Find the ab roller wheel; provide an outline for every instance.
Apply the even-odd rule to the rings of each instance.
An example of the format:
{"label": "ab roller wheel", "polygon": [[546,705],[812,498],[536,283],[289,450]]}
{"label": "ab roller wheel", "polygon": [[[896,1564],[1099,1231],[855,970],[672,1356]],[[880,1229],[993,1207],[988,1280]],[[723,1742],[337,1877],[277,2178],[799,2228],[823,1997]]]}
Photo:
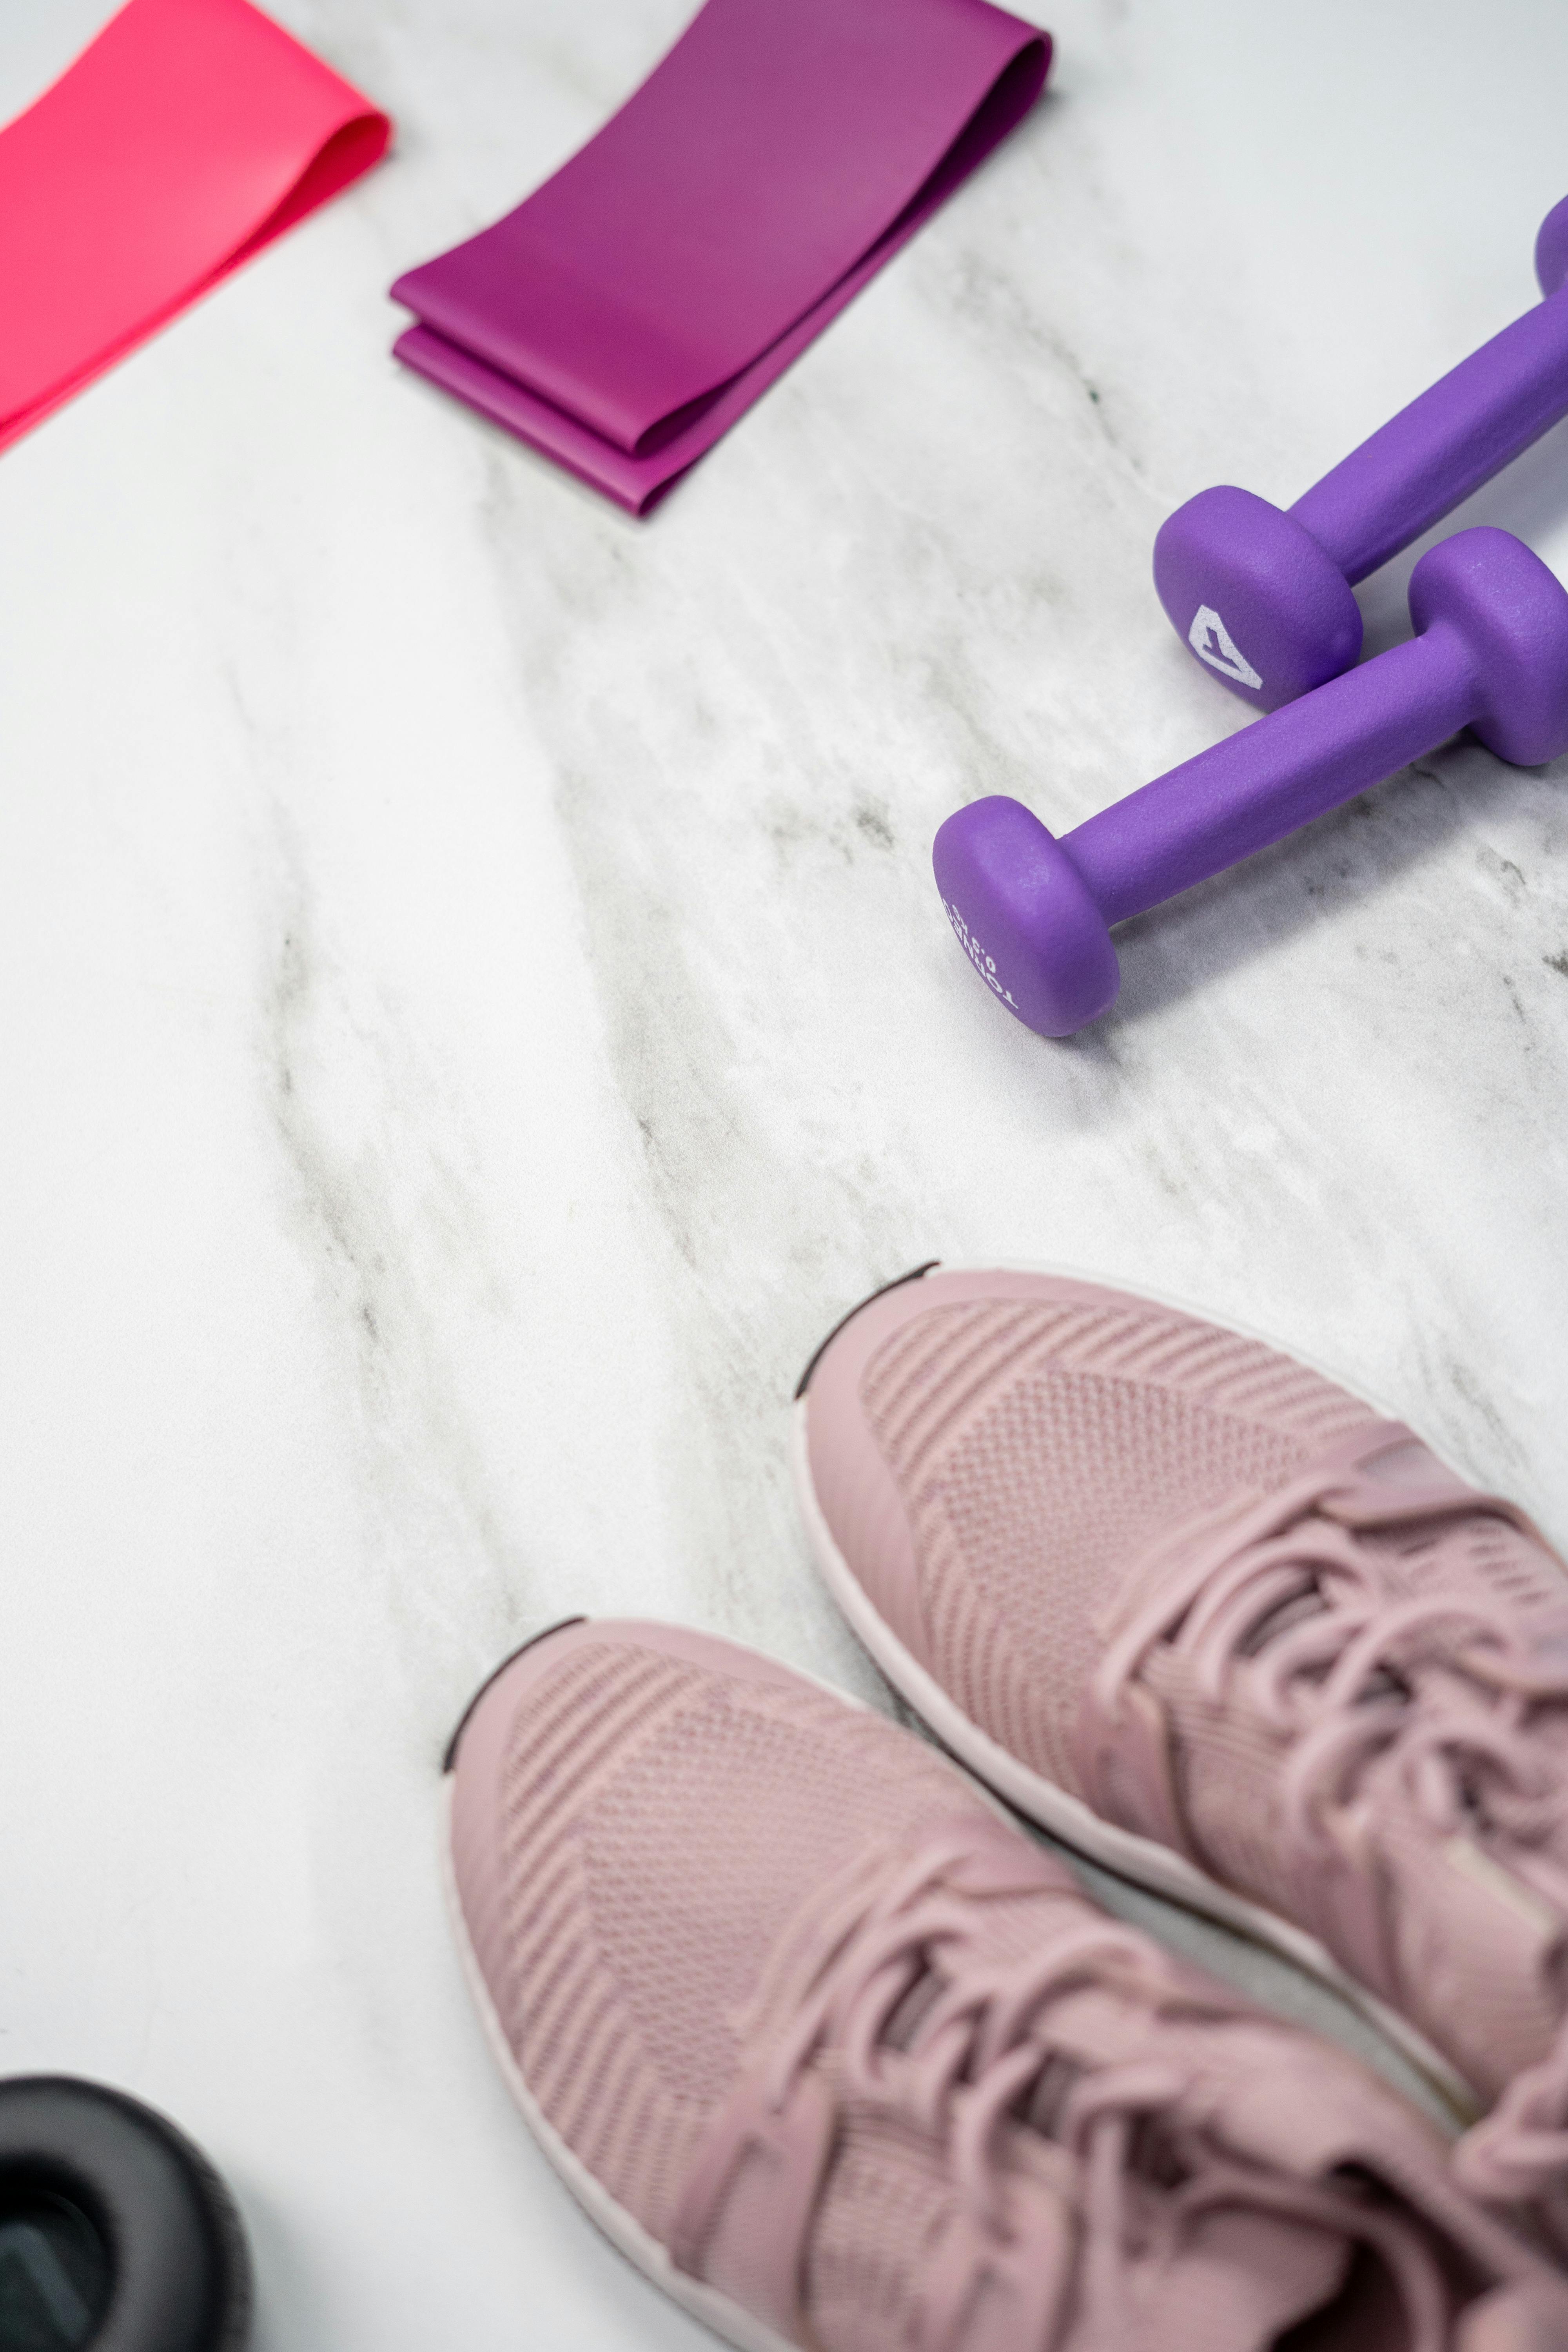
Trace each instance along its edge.
{"label": "ab roller wheel", "polygon": [[248,2332],[249,2266],[239,2217],[224,2184],[196,2147],[165,2118],[124,2094],[71,2077],[38,2076],[0,2081],[0,2352],[239,2352]]}

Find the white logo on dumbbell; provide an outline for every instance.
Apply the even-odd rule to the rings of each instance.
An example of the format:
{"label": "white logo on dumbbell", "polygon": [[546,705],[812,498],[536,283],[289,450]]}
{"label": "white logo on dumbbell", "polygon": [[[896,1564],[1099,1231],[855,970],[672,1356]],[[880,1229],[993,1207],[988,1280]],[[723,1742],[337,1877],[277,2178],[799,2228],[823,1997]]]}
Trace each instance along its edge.
{"label": "white logo on dumbbell", "polygon": [[1194,617],[1188,635],[1189,643],[1201,660],[1235,681],[1255,690],[1261,688],[1263,679],[1238,648],[1215,609],[1201,604]]}

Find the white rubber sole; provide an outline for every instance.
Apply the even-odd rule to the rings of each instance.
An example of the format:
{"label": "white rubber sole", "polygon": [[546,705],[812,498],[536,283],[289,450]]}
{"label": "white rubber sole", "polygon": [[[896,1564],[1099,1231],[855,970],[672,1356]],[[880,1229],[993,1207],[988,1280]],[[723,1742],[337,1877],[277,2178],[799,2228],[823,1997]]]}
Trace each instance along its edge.
{"label": "white rubber sole", "polygon": [[665,2247],[608,2194],[554,2129],[530,2092],[503,2031],[470,1941],[457,1889],[451,1853],[450,1822],[452,1776],[448,1774],[443,1793],[441,1866],[447,1909],[463,1970],[494,2060],[517,2107],[551,2165],[601,2232],[667,2296],[742,2352],[801,2352],[795,2342],[781,2336],[739,2305],[675,2267]]}
{"label": "white rubber sole", "polygon": [[[1349,1976],[1318,1939],[1282,1916],[1236,1894],[1172,1850],[1103,1820],[1088,1804],[1021,1763],[974,1723],[909,1651],[875,1608],[839,1549],[818,1504],[810,1473],[806,1440],[806,1397],[802,1394],[794,1409],[790,1451],[797,1496],[819,1571],[834,1600],[882,1674],[960,1763],[1025,1816],[1109,1871],[1270,1948],[1333,1990],[1373,2024],[1438,2091],[1462,2125],[1475,2120],[1483,2105],[1458,2072],[1414,2024]],[[1247,1338],[1262,1338],[1200,1309],[1116,1283],[1126,1295],[1186,1312]],[[1098,1278],[1079,1269],[1007,1266],[995,1271],[1043,1272],[1088,1282]],[[968,1268],[942,1266],[932,1271],[966,1272]]]}

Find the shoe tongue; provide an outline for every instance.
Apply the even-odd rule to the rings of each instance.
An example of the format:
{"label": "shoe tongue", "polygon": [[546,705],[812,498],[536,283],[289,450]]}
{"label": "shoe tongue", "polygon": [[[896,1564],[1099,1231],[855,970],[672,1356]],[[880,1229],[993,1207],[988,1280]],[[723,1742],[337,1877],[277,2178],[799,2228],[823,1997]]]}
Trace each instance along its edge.
{"label": "shoe tongue", "polygon": [[[1517,1612],[1541,1615],[1541,1638],[1568,1650],[1568,1589],[1562,1566],[1533,1529],[1507,1515],[1503,1507],[1459,1479],[1401,1423],[1372,1421],[1346,1431],[1304,1466],[1290,1490],[1303,1496],[1302,1514],[1349,1526],[1369,1551],[1382,1554],[1395,1572],[1395,1582],[1419,1591],[1454,1584],[1473,1598],[1479,1584]],[[1238,1489],[1219,1505],[1179,1528],[1134,1568],[1116,1600],[1117,1621],[1198,1557],[1279,1534],[1278,1497],[1264,1489]]]}
{"label": "shoe tongue", "polygon": [[885,2047],[899,2052],[908,2052],[927,2015],[941,2000],[947,1981],[936,1968],[928,1966],[916,1979],[890,2013],[879,2039]]}
{"label": "shoe tongue", "polygon": [[[1151,2270],[1137,2305],[1137,2332],[1125,2337],[1125,2352],[1271,2352],[1284,2335],[1333,2301],[1345,2283],[1353,2251],[1348,2242],[1332,2232],[1267,2213],[1222,2207],[1201,2220],[1173,2260]],[[1082,2352],[1101,2352],[1101,2339],[1090,2335],[1083,2338]],[[1079,2340],[1069,2336],[1062,2352],[1079,2352]]]}
{"label": "shoe tongue", "polygon": [[[1331,2302],[1343,2285],[1352,2250],[1346,2240],[1321,2227],[1234,2205],[1220,2206],[1187,2227],[1173,2256],[1124,2254],[1127,2302],[1110,2336],[1084,2296],[1082,2237],[1063,2187],[1059,2156],[1028,2146],[1037,2136],[1020,2125],[1011,2135],[1013,2252],[1028,2236],[1061,2286],[1056,2326],[1040,2340],[1020,2336],[1018,2302],[1003,2282],[979,2282],[956,2336],[943,2343],[943,2352],[1269,2352],[1292,2327]],[[858,2114],[848,2117],[818,2206],[807,2249],[804,2305],[815,2340],[827,2352],[910,2340],[959,2206],[951,2168],[933,2145],[888,2119]]]}
{"label": "shoe tongue", "polygon": [[1344,1441],[1323,1456],[1325,1465],[1338,1458],[1354,1480],[1343,1505],[1330,1492],[1320,1506],[1327,1518],[1347,1517],[1363,1545],[1382,1556],[1396,1587],[1414,1594],[1450,1589],[1470,1601],[1482,1591],[1507,1608],[1522,1636],[1568,1652],[1568,1588],[1561,1563],[1528,1523],[1522,1524],[1495,1499],[1468,1486],[1437,1459],[1422,1441],[1395,1424],[1378,1424],[1372,1441],[1357,1448]]}
{"label": "shoe tongue", "polygon": [[805,2252],[803,2305],[815,2340],[829,2352],[872,2343],[900,2344],[912,2339],[931,2248],[952,2221],[956,2200],[950,2169],[938,2145],[888,2118],[853,2110],[842,2117],[837,2154],[824,2183]]}
{"label": "shoe tongue", "polygon": [[[1011,2250],[992,2276],[964,2210],[950,2137],[928,2136],[910,2119],[855,2099],[837,2102],[840,2134],[808,2237],[804,2302],[815,2340],[829,2352],[910,2339],[956,2259],[975,2273],[956,2335],[942,2337],[942,2352],[1269,2352],[1298,2324],[1331,2303],[1343,2286],[1354,2247],[1340,2231],[1288,2211],[1293,2167],[1221,2160],[1225,2192],[1205,2211],[1202,2175],[1168,2178],[1155,2152],[1132,2159],[1118,2234],[1111,2269],[1121,2276],[1125,2296],[1114,2315],[1092,2308],[1086,2170],[1058,2137],[1076,2089],[1100,2066],[1128,2063],[1142,2047],[1120,1993],[1089,1981],[1052,2011],[1064,2043],[1027,2101],[1005,2121],[995,2147]],[[998,1968],[1038,1950],[1040,1906],[1023,1898],[987,1905],[987,1947]],[[881,2040],[889,2052],[918,2049],[921,2023],[946,1983],[939,1960],[915,1982],[891,2014]],[[1173,2198],[1189,2209],[1177,2230],[1164,2232]],[[1260,2192],[1256,2208],[1247,2202],[1247,2175],[1255,2170]]]}

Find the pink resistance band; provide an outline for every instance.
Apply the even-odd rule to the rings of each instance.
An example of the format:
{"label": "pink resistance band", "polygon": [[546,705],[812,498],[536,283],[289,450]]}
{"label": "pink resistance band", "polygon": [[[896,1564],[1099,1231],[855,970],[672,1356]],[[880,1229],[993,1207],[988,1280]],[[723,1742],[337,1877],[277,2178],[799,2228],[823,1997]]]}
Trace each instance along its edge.
{"label": "pink resistance band", "polygon": [[711,0],[621,111],[542,187],[498,224],[399,279],[392,291],[420,320],[395,343],[396,357],[637,513],[719,437],[1022,117],[1041,90],[1050,61],[1049,37],[981,0]]}
{"label": "pink resistance band", "polygon": [[0,135],[0,448],[26,431],[217,280],[376,162],[391,137],[388,119],[246,0],[131,0],[58,80]]}

